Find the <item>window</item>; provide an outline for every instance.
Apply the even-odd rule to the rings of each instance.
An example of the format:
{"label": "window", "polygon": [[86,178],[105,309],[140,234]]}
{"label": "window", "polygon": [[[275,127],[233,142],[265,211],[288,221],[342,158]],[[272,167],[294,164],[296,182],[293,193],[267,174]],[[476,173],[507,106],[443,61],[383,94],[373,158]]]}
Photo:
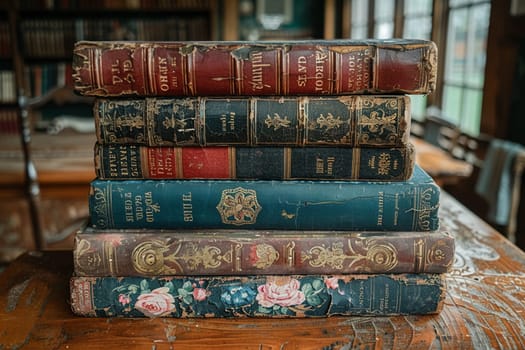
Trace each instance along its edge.
{"label": "window", "polygon": [[443,86],[443,94],[442,107],[444,114],[448,117],[464,131],[475,135],[479,133],[483,92],[485,62],[486,56],[486,44],[490,12],[490,2],[486,1],[466,0],[450,0],[449,23],[447,30],[447,40]]}
{"label": "window", "polygon": [[[486,51],[486,45],[490,15],[490,0],[451,0],[447,1],[425,0],[346,0],[351,2],[351,38],[359,39],[367,37],[367,33],[373,33],[374,38],[392,38],[396,32],[406,38],[432,39],[434,35],[432,25],[434,8],[445,16],[443,23],[449,23],[443,42],[436,42],[440,51],[444,52],[443,70],[437,73],[443,75],[443,85],[436,88],[441,92],[441,101],[435,101],[441,108],[445,116],[467,133],[474,135],[479,133],[483,92]],[[427,104],[427,96],[412,96],[412,116],[417,119],[423,118]],[[373,24],[368,18],[373,12]],[[398,20],[395,13],[404,16]]]}
{"label": "window", "polygon": [[395,0],[375,0],[374,7],[374,37],[383,39],[384,38],[392,38],[394,33],[394,24],[395,4]]}
{"label": "window", "polygon": [[353,0],[351,10],[351,37],[354,39],[364,39],[368,37],[368,0]]}
{"label": "window", "polygon": [[[403,12],[404,16],[403,27],[403,37],[407,38],[431,40],[432,20],[432,0],[405,0]],[[412,107],[412,117],[417,120],[423,120],[424,118],[427,105],[427,95],[410,95]]]}

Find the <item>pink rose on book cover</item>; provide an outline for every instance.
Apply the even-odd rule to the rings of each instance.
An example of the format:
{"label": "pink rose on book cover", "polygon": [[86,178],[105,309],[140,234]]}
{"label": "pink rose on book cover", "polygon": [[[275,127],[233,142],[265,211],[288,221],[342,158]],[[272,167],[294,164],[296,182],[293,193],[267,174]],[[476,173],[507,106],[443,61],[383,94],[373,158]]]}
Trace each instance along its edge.
{"label": "pink rose on book cover", "polygon": [[165,287],[160,287],[148,293],[142,294],[138,297],[137,301],[134,307],[145,315],[149,317],[157,317],[166,315],[172,312],[175,308],[174,301],[175,303],[174,297],[169,294],[169,288]]}
{"label": "pink rose on book cover", "polygon": [[198,301],[203,301],[207,299],[208,294],[205,288],[195,288],[192,293],[195,300]]}
{"label": "pink rose on book cover", "polygon": [[296,305],[303,303],[305,299],[305,295],[300,289],[300,282],[296,279],[292,278],[287,281],[273,280],[269,281],[265,284],[258,287],[258,293],[256,299],[262,307],[272,308],[275,305],[286,307]]}
{"label": "pink rose on book cover", "polygon": [[338,283],[339,279],[336,277],[329,277],[331,278],[326,278],[324,282],[325,282],[326,287],[330,289],[338,289],[339,285]]}

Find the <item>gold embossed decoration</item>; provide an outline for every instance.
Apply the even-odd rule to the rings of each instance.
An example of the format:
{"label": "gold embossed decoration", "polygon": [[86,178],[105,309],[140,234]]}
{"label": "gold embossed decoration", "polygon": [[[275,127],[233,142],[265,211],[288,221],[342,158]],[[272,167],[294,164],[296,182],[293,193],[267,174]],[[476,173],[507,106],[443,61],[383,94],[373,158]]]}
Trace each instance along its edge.
{"label": "gold embossed decoration", "polygon": [[220,202],[216,207],[221,217],[223,223],[237,225],[246,225],[255,223],[258,214],[262,208],[258,202],[256,192],[255,190],[245,189],[241,187],[238,187],[234,189],[227,189],[223,190]]}
{"label": "gold embossed decoration", "polygon": [[132,263],[136,271],[140,273],[156,275],[161,273],[164,268],[164,253],[170,250],[167,244],[159,240],[150,240],[152,241],[147,241],[140,244],[132,251]]}
{"label": "gold embossed decoration", "polygon": [[377,269],[383,269],[386,271],[390,270],[398,264],[398,259],[397,252],[394,246],[390,244],[384,243],[377,243],[373,242],[369,247],[366,255],[366,259],[376,266]]}
{"label": "gold embossed decoration", "polygon": [[[342,243],[334,243],[328,247],[322,245],[313,247],[306,251],[301,251],[301,258],[303,262],[307,262],[312,267],[320,268],[328,266],[334,269],[340,270],[353,268],[365,271],[388,271],[395,267],[398,263],[397,251],[393,245],[386,243],[371,241],[367,246],[363,246],[365,252],[359,252],[353,248],[349,240],[348,250],[349,254],[344,251],[344,247]],[[362,267],[356,267],[359,263]]]}
{"label": "gold embossed decoration", "polygon": [[290,127],[291,122],[292,121],[288,120],[288,116],[284,116],[284,118],[281,118],[280,114],[274,113],[274,117],[273,118],[269,115],[267,115],[265,121],[264,121],[267,127],[271,129],[272,127],[274,131],[275,131],[281,128],[286,128]]}
{"label": "gold embossed decoration", "polygon": [[277,250],[272,246],[268,244],[258,244],[251,247],[250,256],[250,260],[252,263],[252,265],[260,269],[265,269],[272,265],[279,258],[279,254]]}

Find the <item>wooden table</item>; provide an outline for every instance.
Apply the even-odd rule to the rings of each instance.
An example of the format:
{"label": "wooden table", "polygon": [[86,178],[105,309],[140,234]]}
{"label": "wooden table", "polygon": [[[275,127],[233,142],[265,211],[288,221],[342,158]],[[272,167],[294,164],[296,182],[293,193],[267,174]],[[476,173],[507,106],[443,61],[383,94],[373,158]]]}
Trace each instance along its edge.
{"label": "wooden table", "polygon": [[97,349],[102,348],[115,349],[125,345],[127,349],[351,349],[525,349],[525,254],[447,194],[443,192],[440,212],[443,228],[449,230],[457,239],[456,262],[448,276],[448,292],[443,311],[438,315],[426,316],[372,317],[339,317],[316,319],[116,319],[76,317],[71,313],[68,302],[68,279],[72,272],[72,252],[35,252],[24,255],[8,267],[0,276],[0,349]]}
{"label": "wooden table", "polygon": [[411,140],[415,147],[416,153],[416,162],[428,173],[432,176],[437,183],[441,186],[445,184],[455,183],[460,179],[471,175],[473,168],[471,164],[465,161],[460,160],[453,157],[442,149],[420,138],[412,137]]}

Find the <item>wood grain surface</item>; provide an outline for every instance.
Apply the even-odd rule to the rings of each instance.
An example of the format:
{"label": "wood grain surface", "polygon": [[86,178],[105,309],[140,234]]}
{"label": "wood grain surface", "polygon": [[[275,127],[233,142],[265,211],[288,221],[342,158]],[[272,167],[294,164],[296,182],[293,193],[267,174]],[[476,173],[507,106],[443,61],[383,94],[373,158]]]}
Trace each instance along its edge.
{"label": "wood grain surface", "polygon": [[130,349],[325,349],[525,349],[525,254],[447,194],[443,192],[440,212],[442,227],[450,231],[456,238],[456,261],[452,270],[448,275],[448,291],[444,309],[439,315],[428,316],[372,317],[341,317],[310,319],[127,319],[86,318],[72,315],[68,302],[68,280],[72,272],[72,252],[35,252],[26,254],[9,266],[0,276],[0,349],[118,349],[123,347]]}

